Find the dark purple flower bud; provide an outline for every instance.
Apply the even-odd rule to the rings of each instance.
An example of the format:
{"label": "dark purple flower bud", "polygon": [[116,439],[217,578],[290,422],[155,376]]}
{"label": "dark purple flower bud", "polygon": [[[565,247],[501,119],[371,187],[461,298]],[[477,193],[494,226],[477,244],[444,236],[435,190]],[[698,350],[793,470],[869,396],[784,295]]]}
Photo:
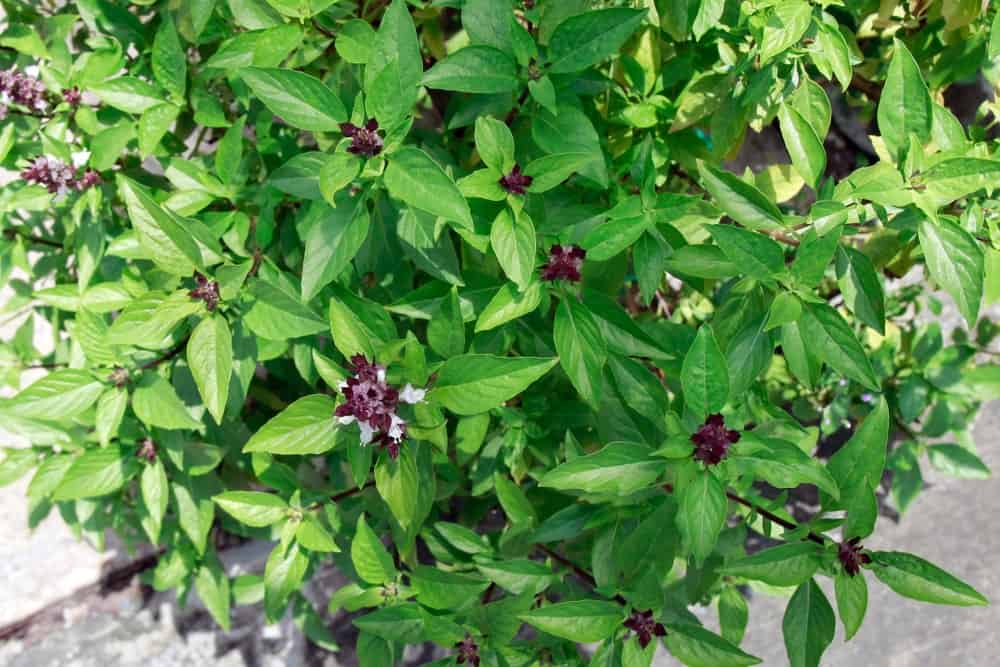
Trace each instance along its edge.
{"label": "dark purple flower bud", "polygon": [[362,128],[349,123],[341,123],[340,128],[342,133],[353,140],[347,152],[368,157],[373,157],[379,154],[383,148],[383,139],[378,133],[379,126],[377,120],[369,119]]}
{"label": "dark purple flower bud", "polygon": [[30,183],[44,186],[51,194],[65,194],[78,187],[74,168],[58,159],[42,156],[32,161],[21,173],[22,178]]}
{"label": "dark purple flower bud", "polygon": [[214,311],[217,307],[220,301],[220,290],[218,282],[210,280],[200,273],[196,273],[195,278],[197,285],[195,288],[189,291],[190,298],[203,300],[208,311]]}
{"label": "dark purple flower bud", "polygon": [[157,447],[155,443],[152,439],[147,437],[140,441],[139,448],[136,453],[137,457],[151,463],[155,461],[157,457]]}
{"label": "dark purple flower bud", "polygon": [[662,637],[666,636],[666,631],[663,625],[655,621],[651,609],[643,612],[637,611],[633,611],[629,618],[624,621],[623,626],[629,629],[636,633],[640,645],[644,650],[655,637]]}
{"label": "dark purple flower bud", "polygon": [[129,372],[125,368],[119,367],[115,367],[108,377],[108,381],[110,382],[119,388],[124,387],[129,382],[130,376]]}
{"label": "dark purple flower bud", "polygon": [[96,171],[88,168],[81,177],[80,176],[75,185],[78,190],[83,191],[100,184],[102,181],[100,174]]}
{"label": "dark purple flower bud", "polygon": [[62,91],[63,100],[72,107],[76,107],[80,105],[82,101],[82,94],[78,87],[75,87],[63,89]]}
{"label": "dark purple flower bud", "polygon": [[860,573],[862,565],[871,563],[871,557],[867,554],[863,553],[863,547],[860,543],[860,537],[854,537],[844,542],[841,542],[838,546],[838,558],[843,566],[846,573],[852,577]]}
{"label": "dark purple flower bud", "polygon": [[726,429],[723,416],[719,414],[713,414],[707,418],[704,424],[691,436],[691,440],[696,446],[693,458],[704,462],[709,465],[716,465],[725,458],[730,445],[739,441],[741,435],[738,431]]}
{"label": "dark purple flower bud", "polygon": [[519,165],[515,164],[510,173],[502,177],[499,181],[500,186],[507,192],[511,194],[524,195],[528,186],[529,188],[533,181],[533,177],[522,174],[521,170]]}
{"label": "dark purple flower bud", "polygon": [[466,637],[455,645],[458,653],[456,660],[456,664],[468,664],[474,667],[479,667],[481,659],[479,653],[479,648],[477,644],[470,635],[467,634]]}
{"label": "dark purple flower bud", "polygon": [[543,268],[541,278],[548,281],[562,279],[578,283],[582,278],[580,271],[587,252],[578,246],[574,245],[563,246],[554,244],[550,249],[549,261]]}

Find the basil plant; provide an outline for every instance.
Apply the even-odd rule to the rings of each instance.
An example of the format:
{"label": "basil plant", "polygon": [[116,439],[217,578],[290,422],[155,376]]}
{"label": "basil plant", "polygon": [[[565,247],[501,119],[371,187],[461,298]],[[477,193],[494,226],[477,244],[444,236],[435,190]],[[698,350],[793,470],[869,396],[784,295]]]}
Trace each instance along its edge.
{"label": "basil plant", "polygon": [[[155,588],[198,597],[221,627],[228,630],[233,606],[259,604],[272,624],[288,614],[322,648],[354,651],[363,666],[400,665],[406,644],[435,644],[438,665],[646,667],[664,650],[691,667],[737,667],[761,662],[740,647],[748,620],[750,591],[788,596],[782,637],[793,667],[818,666],[840,623],[848,640],[865,619],[869,585],[937,605],[983,605],[987,600],[970,585],[896,543],[892,552],[867,548],[885,511],[904,512],[922,488],[922,468],[973,479],[989,476],[969,432],[980,402],[1000,396],[990,305],[1000,297],[1000,202],[991,196],[1000,177],[995,104],[978,90],[1000,77],[1000,13],[986,3],[837,0],[2,0],[0,44],[0,277],[4,284],[0,425],[11,440],[0,456],[0,484],[25,476],[32,525],[53,512],[99,549],[110,529],[127,545],[159,556],[143,576]],[[230,577],[221,553],[249,539],[273,545],[264,571]],[[320,605],[302,593],[314,575],[335,568],[350,581]],[[356,641],[338,649],[329,628],[353,623]]]}

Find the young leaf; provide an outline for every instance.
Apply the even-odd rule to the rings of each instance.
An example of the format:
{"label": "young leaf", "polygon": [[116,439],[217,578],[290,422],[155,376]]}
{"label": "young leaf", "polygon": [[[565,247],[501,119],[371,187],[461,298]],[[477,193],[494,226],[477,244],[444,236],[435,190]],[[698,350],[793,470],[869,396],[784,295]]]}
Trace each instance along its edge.
{"label": "young leaf", "polygon": [[932,101],[918,64],[901,40],[893,39],[894,51],[877,110],[878,126],[883,139],[896,161],[901,162],[908,147],[910,134],[915,135],[920,142],[926,142],[930,136],[932,121]]}
{"label": "young leaf", "polygon": [[351,543],[351,559],[356,571],[363,581],[372,584],[388,584],[396,578],[397,572],[390,555],[376,535],[368,525],[363,513],[358,519],[354,538]]}
{"label": "young leaf", "polygon": [[423,75],[422,84],[428,88],[469,93],[502,93],[515,90],[519,84],[516,69],[516,65],[511,56],[493,47],[482,45],[471,45],[456,51],[437,63]]}
{"label": "young leaf", "polygon": [[754,230],[771,230],[780,229],[783,224],[783,217],[779,209],[758,190],[754,186],[747,183],[730,173],[711,166],[700,161],[698,165],[704,187],[712,196],[715,202],[725,213],[745,227]]}
{"label": "young leaf", "polygon": [[784,251],[780,245],[765,235],[730,225],[709,225],[708,230],[715,241],[732,262],[748,275],[763,280],[772,278],[784,270]]}
{"label": "young leaf", "polygon": [[212,315],[202,320],[192,333],[187,346],[187,360],[196,385],[205,405],[217,424],[221,424],[227,403],[233,362],[232,334],[225,318],[220,315]]}
{"label": "young leaf", "polygon": [[814,580],[811,579],[798,587],[787,606],[782,625],[785,644],[791,667],[818,667],[823,654],[834,638],[836,619],[832,608],[824,594]]}
{"label": "young leaf", "polygon": [[886,447],[889,430],[889,410],[885,398],[880,398],[878,405],[863,421],[849,441],[840,448],[830,459],[827,466],[830,473],[837,482],[844,499],[848,501],[863,490],[872,490],[880,483],[886,459]]}
{"label": "young leaf", "polygon": [[711,471],[699,471],[681,491],[677,523],[678,527],[688,551],[696,563],[702,563],[713,551],[719,535],[725,523],[728,505],[724,486]]}
{"label": "young leaf", "polygon": [[872,262],[865,254],[850,247],[840,246],[837,255],[837,270],[838,284],[844,297],[844,301],[854,315],[863,322],[880,333],[885,334],[885,310],[882,286]]}
{"label": "young leaf", "polygon": [[691,412],[700,417],[717,412],[727,403],[729,391],[729,373],[725,358],[709,325],[702,325],[699,329],[694,341],[685,356],[681,372],[681,384],[684,391],[685,402]]}
{"label": "young leaf", "polygon": [[804,305],[802,316],[799,322],[804,339],[810,342],[810,351],[823,361],[839,372],[870,389],[877,390],[880,385],[868,357],[857,338],[847,323],[835,309],[824,303],[808,303]]}
{"label": "young leaf", "polygon": [[670,623],[664,642],[667,648],[673,656],[689,667],[746,667],[761,663],[760,659],[746,653],[728,641],[700,626],[686,623]]}
{"label": "young leaf", "polygon": [[794,165],[807,184],[816,189],[825,171],[826,165],[826,154],[822,141],[814,128],[798,110],[787,104],[783,104],[779,108],[778,118],[781,135]]}
{"label": "young leaf", "polygon": [[755,554],[728,562],[722,570],[723,574],[762,581],[770,585],[782,587],[798,586],[811,578],[820,566],[819,550],[814,543],[801,542],[785,544],[763,550]]}
{"label": "young leaf", "polygon": [[566,297],[560,303],[556,311],[554,327],[554,339],[561,366],[582,398],[595,407],[600,404],[604,368],[607,358],[607,346],[595,319],[586,306],[572,297]]}
{"label": "young leaf", "polygon": [[534,226],[527,214],[506,208],[496,217],[491,228],[490,241],[498,262],[509,279],[516,284],[521,291],[525,290],[532,279],[535,271],[536,235]]}
{"label": "young leaf", "polygon": [[866,613],[868,601],[868,589],[866,580],[862,572],[852,577],[844,572],[839,572],[834,579],[835,593],[837,609],[844,627],[845,639],[850,640],[856,633],[860,627]]}
{"label": "young leaf", "polygon": [[276,494],[250,491],[228,491],[214,497],[213,501],[234,518],[238,521],[252,527],[266,527],[283,520],[288,514],[288,504]]}

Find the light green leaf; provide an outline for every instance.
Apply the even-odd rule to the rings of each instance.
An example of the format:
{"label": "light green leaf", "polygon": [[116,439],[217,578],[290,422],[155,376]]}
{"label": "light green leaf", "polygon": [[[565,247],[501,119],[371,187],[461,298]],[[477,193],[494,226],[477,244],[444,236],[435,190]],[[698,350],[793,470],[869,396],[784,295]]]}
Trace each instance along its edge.
{"label": "light green leaf", "polygon": [[962,606],[988,605],[988,600],[971,586],[931,563],[917,556],[901,552],[871,552],[873,562],[871,568],[878,579],[902,596],[929,603]]}
{"label": "light green leaf", "polygon": [[549,72],[558,74],[577,72],[597,64],[616,53],[642,22],[646,16],[646,11],[624,8],[608,8],[583,13],[571,16],[559,24],[554,31],[548,45]]}
{"label": "light green leaf", "polygon": [[943,218],[936,223],[923,218],[918,224],[918,235],[930,275],[954,300],[969,327],[974,326],[978,317],[982,294],[985,268],[982,250],[974,237],[956,223]]}
{"label": "light green leaf", "polygon": [[723,484],[711,471],[701,470],[694,476],[680,492],[679,509],[677,516],[677,525],[687,550],[696,563],[701,563],[712,553],[725,522],[728,506],[728,502]]}
{"label": "light green leaf", "polygon": [[868,357],[854,333],[848,324],[835,309],[824,303],[805,303],[799,325],[805,341],[809,341],[809,351],[840,373],[870,389],[878,389],[879,383]]}
{"label": "light green leaf", "polygon": [[535,270],[536,236],[534,225],[526,213],[504,208],[493,222],[490,235],[491,245],[498,262],[509,279],[517,285],[520,290],[525,290],[531,281]]}
{"label": "light green leaf", "polygon": [[503,357],[481,354],[468,354],[448,359],[439,371],[438,378],[428,397],[458,415],[474,415],[492,409],[519,394],[544,375],[558,362],[558,358],[520,357]]}
{"label": "light green leaf", "polygon": [[490,46],[471,44],[449,55],[424,73],[422,84],[428,88],[469,93],[502,93],[515,90],[519,84],[515,63],[510,55]]}
{"label": "light green leaf", "polygon": [[376,535],[368,525],[365,517],[362,513],[358,519],[354,538],[351,543],[351,559],[357,573],[363,581],[372,584],[386,584],[391,582],[397,577],[397,572],[390,555]]}
{"label": "light green leaf", "polygon": [[137,463],[134,457],[117,445],[110,445],[103,448],[88,450],[72,459],[72,463],[61,478],[52,493],[53,501],[64,501],[98,497],[112,493],[120,489],[137,470]]}
{"label": "light green leaf", "polygon": [[894,51],[877,110],[878,127],[887,147],[897,162],[901,162],[909,145],[909,138],[912,133],[922,143],[929,139],[932,125],[932,101],[918,64],[901,40],[893,39]]}
{"label": "light green leaf", "polygon": [[275,494],[250,491],[228,491],[213,497],[213,501],[239,522],[254,527],[266,527],[283,520],[288,515],[288,505],[284,500]]}
{"label": "light green leaf", "polygon": [[597,452],[560,464],[543,476],[539,482],[541,486],[563,490],[578,490],[590,493],[608,493],[618,495],[627,495],[651,486],[666,469],[666,459],[652,456],[648,447],[639,443],[619,442],[609,444]]}
{"label": "light green leaf", "polygon": [[138,418],[148,426],[166,429],[200,429],[203,425],[194,418],[169,381],[156,373],[146,372],[138,383],[132,397],[132,408]]}
{"label": "light green leaf", "polygon": [[249,67],[239,71],[239,75],[253,91],[256,96],[275,114],[294,127],[317,132],[339,131],[339,124],[349,119],[341,99],[320,80],[310,75],[290,69]]}
{"label": "light green leaf", "polygon": [[205,318],[193,331],[187,345],[187,361],[199,392],[206,407],[217,423],[221,425],[227,403],[233,363],[232,335],[226,319],[220,315],[212,315]]}
{"label": "light green leaf", "polygon": [[712,196],[716,204],[728,215],[747,228],[755,230],[773,230],[781,228],[783,221],[781,211],[756,188],[730,173],[699,162],[699,170],[704,186]]}
{"label": "light green leaf", "polygon": [[586,306],[573,297],[565,297],[556,309],[553,337],[561,366],[582,398],[593,406],[599,406],[603,381],[603,371],[607,358],[607,345],[594,317]]}
{"label": "light green leaf", "polygon": [[789,0],[775,4],[766,21],[760,46],[760,60],[762,66],[799,42],[808,28],[812,17],[812,10],[810,4],[801,0]]}
{"label": "light green leaf", "polygon": [[826,153],[821,139],[817,132],[814,128],[798,110],[787,104],[781,104],[778,113],[780,132],[793,164],[806,183],[816,189],[826,167]]}
{"label": "light green leaf", "polygon": [[266,452],[274,454],[320,454],[334,447],[334,433],[336,426],[334,415],[334,402],[331,397],[321,394],[315,394],[300,398],[270,420],[253,435],[243,448],[243,452]]}
{"label": "light green leaf", "polygon": [[797,586],[810,579],[820,566],[820,550],[816,544],[804,542],[779,545],[775,547],[765,549],[752,555],[727,562],[721,572],[726,575],[762,581],[770,585],[782,587]]}
{"label": "light green leaf", "polygon": [[694,341],[686,354],[681,371],[681,384],[684,391],[685,404],[691,412],[700,417],[717,412],[727,403],[729,391],[729,373],[726,360],[709,325],[702,325],[699,329]]}
{"label": "light green leaf", "polygon": [[519,619],[546,633],[575,642],[584,643],[597,642],[611,636],[624,620],[624,610],[617,603],[594,600],[578,600],[547,605],[518,616]]}
{"label": "light green leaf", "polygon": [[392,196],[414,207],[444,218],[469,229],[473,228],[471,213],[467,202],[452,179],[423,151],[414,147],[404,147],[393,154],[384,176],[386,186]]}
{"label": "light green leaf", "polygon": [[810,579],[798,588],[788,603],[782,625],[785,644],[791,667],[818,667],[823,653],[833,640],[835,632],[836,618],[832,608],[822,591],[814,580]]}

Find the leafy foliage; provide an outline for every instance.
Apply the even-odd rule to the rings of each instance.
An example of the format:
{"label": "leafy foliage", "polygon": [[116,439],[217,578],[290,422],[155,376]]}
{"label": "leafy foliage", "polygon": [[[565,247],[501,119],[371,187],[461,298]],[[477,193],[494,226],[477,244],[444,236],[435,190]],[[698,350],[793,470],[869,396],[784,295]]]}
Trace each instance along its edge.
{"label": "leafy foliage", "polygon": [[[965,124],[942,102],[951,85],[998,72],[1000,13],[983,3],[831,3],[700,0],[226,0],[42,3],[2,0],[7,26],[0,35],[0,164],[0,279],[11,287],[3,322],[19,322],[11,341],[0,344],[0,382],[16,391],[0,403],[0,426],[29,445],[1,450],[0,485],[28,475],[33,523],[54,509],[98,547],[110,527],[129,543],[152,542],[164,550],[149,580],[158,589],[198,595],[220,627],[229,627],[232,605],[261,602],[270,623],[287,613],[317,645],[337,650],[321,613],[300,591],[318,568],[334,565],[353,580],[331,597],[326,613],[355,612],[360,665],[385,667],[409,644],[433,642],[448,656],[434,664],[648,666],[658,643],[690,667],[750,666],[760,661],[739,648],[750,616],[743,585],[782,589],[790,596],[782,626],[790,665],[818,666],[840,619],[851,638],[867,615],[869,583],[921,601],[964,606],[987,603],[973,587],[912,553],[866,550],[862,542],[877,531],[879,490],[904,512],[921,490],[923,459],[943,473],[976,480],[990,475],[968,433],[980,401],[1000,397],[1000,365],[978,362],[998,331],[984,311],[1000,297],[1000,236],[994,102]],[[276,542],[263,572],[231,578],[218,554],[223,534]],[[782,144],[788,157],[742,160],[741,145],[759,132]],[[796,524],[785,505],[802,486],[818,489],[818,510]],[[720,634],[704,628],[688,607],[718,600]],[[942,291],[968,325],[944,336]],[[54,349],[43,355],[34,346],[39,321],[51,325]],[[778,543],[748,554],[748,530]],[[20,372],[31,365],[51,371],[22,388]],[[586,659],[578,643],[599,643]]]}

